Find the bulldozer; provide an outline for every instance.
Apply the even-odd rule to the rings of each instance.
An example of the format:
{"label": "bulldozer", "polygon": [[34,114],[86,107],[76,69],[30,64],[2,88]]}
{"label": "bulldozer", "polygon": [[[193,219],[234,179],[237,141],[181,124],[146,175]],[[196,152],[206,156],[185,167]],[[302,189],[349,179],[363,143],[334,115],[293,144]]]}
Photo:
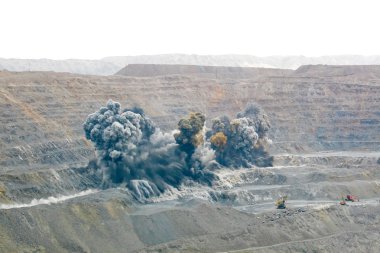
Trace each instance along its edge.
{"label": "bulldozer", "polygon": [[285,209],[286,207],[285,203],[287,199],[287,196],[283,196],[283,197],[278,198],[275,203],[276,208],[279,209]]}

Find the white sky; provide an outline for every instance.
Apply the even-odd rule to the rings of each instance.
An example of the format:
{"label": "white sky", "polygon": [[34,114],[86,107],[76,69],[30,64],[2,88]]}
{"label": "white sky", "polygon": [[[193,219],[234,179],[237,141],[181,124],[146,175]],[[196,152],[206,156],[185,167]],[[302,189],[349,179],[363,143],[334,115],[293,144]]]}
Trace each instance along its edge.
{"label": "white sky", "polygon": [[346,54],[380,55],[380,0],[246,0],[114,0],[0,0],[0,57],[11,58],[50,58],[55,59],[78,58],[96,59],[107,56],[174,53],[197,54],[247,54],[260,56],[275,55],[301,55],[312,56]]}

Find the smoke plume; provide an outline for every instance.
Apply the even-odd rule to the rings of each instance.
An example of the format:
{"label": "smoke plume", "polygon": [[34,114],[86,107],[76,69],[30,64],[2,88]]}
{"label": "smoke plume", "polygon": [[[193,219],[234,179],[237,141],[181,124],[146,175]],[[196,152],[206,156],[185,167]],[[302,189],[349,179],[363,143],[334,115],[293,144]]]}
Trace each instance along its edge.
{"label": "smoke plume", "polygon": [[88,116],[84,124],[86,138],[90,140],[95,144],[98,160],[98,166],[102,169],[104,187],[125,184],[137,198],[158,195],[170,187],[177,187],[183,182],[188,180],[211,184],[215,177],[213,171],[221,167],[221,165],[234,167],[269,164],[268,156],[263,147],[269,125],[266,117],[258,107],[250,106],[244,111],[238,114],[237,119],[231,121],[225,117],[214,119],[210,138],[205,141],[205,116],[201,113],[193,113],[179,121],[177,130],[173,133],[162,133],[146,115],[141,108],[136,108],[121,110],[119,103],[109,100],[106,107],[102,107],[96,112]]}
{"label": "smoke plume", "polygon": [[114,184],[126,183],[129,188],[138,195],[150,196],[159,194],[170,186],[177,187],[183,180],[192,179],[209,182],[213,179],[212,173],[205,170],[209,161],[198,159],[195,149],[202,144],[201,132],[205,119],[204,115],[199,113],[191,114],[189,118],[182,119],[178,124],[179,132],[175,134],[162,133],[144,113],[140,108],[127,109],[121,112],[120,104],[109,100],[106,107],[102,107],[96,112],[88,116],[84,124],[86,138],[92,141],[95,145],[100,166],[103,171],[103,183],[107,186]]}
{"label": "smoke plume", "polygon": [[267,117],[259,106],[250,103],[243,112],[239,112],[236,119],[231,120],[226,116],[219,118],[213,119],[211,133],[209,133],[211,146],[215,151],[217,162],[224,166],[231,167],[249,167],[253,165],[262,166],[272,166],[273,158],[269,155],[265,149],[269,141],[267,134],[270,128],[270,124]]}

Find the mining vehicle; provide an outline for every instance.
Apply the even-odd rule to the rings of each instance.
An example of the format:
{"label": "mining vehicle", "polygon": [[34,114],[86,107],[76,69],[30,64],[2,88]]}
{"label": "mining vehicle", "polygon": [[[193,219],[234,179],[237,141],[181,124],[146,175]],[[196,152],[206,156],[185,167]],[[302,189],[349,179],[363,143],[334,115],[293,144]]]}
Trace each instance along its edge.
{"label": "mining vehicle", "polygon": [[352,195],[347,195],[345,199],[345,201],[358,202],[359,200],[360,199],[356,196]]}
{"label": "mining vehicle", "polygon": [[287,200],[287,196],[283,196],[276,200],[275,204],[278,210],[279,209],[284,209],[286,208],[285,201]]}

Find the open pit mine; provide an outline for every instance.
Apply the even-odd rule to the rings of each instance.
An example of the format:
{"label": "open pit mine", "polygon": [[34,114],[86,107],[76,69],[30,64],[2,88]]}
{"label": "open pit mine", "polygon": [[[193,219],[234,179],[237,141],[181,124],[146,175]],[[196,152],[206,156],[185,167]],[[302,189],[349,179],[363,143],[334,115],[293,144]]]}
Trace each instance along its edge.
{"label": "open pit mine", "polygon": [[294,70],[283,69],[174,65],[130,64],[113,75],[104,76],[49,72],[20,72],[0,71],[0,252],[283,252],[380,252],[380,65],[346,66],[306,65]]}

